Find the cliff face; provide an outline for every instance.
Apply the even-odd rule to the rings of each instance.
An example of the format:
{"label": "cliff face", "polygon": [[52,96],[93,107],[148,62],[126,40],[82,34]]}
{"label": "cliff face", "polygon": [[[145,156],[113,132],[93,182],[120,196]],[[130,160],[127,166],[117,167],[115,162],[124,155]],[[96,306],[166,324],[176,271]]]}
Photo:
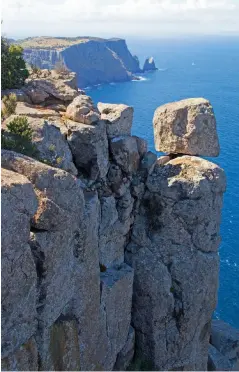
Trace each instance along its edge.
{"label": "cliff face", "polygon": [[[38,47],[34,38],[32,42],[32,48],[30,41],[22,42],[24,49],[24,58],[27,63],[35,65],[41,68],[53,69],[57,61],[63,61],[69,69],[77,73],[79,86],[84,87],[91,85],[103,83],[127,81],[133,78],[132,72],[140,72],[139,63],[136,57],[133,57],[127,47],[125,40],[117,39],[111,39],[107,40],[101,39],[87,39],[71,42],[65,42],[66,45],[57,44],[56,39],[52,38],[52,46],[51,46],[49,37],[45,42],[40,43]],[[60,42],[63,43],[64,39]]]}
{"label": "cliff face", "polygon": [[[216,305],[218,282],[218,254],[220,218],[225,181],[224,171],[216,165],[198,157],[175,154],[158,158],[148,150],[146,141],[130,134],[134,109],[125,105],[99,104],[96,108],[90,98],[82,94],[75,97],[69,105],[64,100],[53,109],[49,107],[49,97],[42,96],[42,105],[35,107],[30,103],[18,102],[16,114],[27,115],[33,134],[33,140],[41,156],[49,165],[9,150],[2,150],[2,258],[3,265],[2,282],[2,366],[6,370],[125,370],[134,357],[135,369],[153,370],[206,370],[207,363],[211,317]],[[179,126],[184,127],[186,141],[190,141],[192,121],[188,127],[173,113],[171,122],[173,130],[181,138]],[[208,120],[212,113],[205,112],[201,106],[192,123],[201,128],[200,120]],[[188,101],[178,104],[189,111],[198,101]],[[28,90],[28,98],[35,97],[34,91]],[[154,126],[160,125],[156,114]],[[170,111],[178,110],[173,103]],[[212,133],[217,129],[210,124]]]}

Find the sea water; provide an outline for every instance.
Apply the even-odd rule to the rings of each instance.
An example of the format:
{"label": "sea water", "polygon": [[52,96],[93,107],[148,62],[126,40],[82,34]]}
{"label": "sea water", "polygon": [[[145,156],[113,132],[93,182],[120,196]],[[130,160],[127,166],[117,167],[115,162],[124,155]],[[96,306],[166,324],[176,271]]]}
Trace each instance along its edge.
{"label": "sea water", "polygon": [[101,85],[87,90],[87,94],[91,95],[95,102],[123,103],[134,106],[135,111],[132,132],[136,135],[144,138],[148,141],[149,149],[155,152],[153,135],[152,120],[155,109],[160,105],[169,102],[191,97],[204,97],[210,100],[214,108],[221,149],[220,157],[208,159],[223,167],[227,176],[227,189],[224,199],[224,205],[222,215],[221,234],[222,240],[220,248],[220,282],[218,304],[214,316],[223,320],[239,328],[239,38],[208,38],[193,40],[188,40],[133,41],[128,44],[130,50],[139,57],[142,66],[145,58],[154,55],[158,71],[153,72],[142,75],[142,80],[116,84]]}

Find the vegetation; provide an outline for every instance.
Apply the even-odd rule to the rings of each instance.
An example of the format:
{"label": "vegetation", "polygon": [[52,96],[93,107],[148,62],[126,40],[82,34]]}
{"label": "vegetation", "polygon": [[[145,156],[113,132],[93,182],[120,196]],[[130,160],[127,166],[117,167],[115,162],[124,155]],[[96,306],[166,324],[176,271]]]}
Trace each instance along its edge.
{"label": "vegetation", "polygon": [[32,142],[32,130],[29,125],[27,117],[17,116],[11,121],[7,125],[7,131],[2,132],[1,140],[1,144],[2,148],[18,152],[24,154],[28,156],[37,158],[38,154],[37,148]]}
{"label": "vegetation", "polygon": [[5,89],[18,88],[23,85],[25,80],[29,75],[25,62],[22,55],[23,51],[22,47],[18,45],[9,44],[7,40],[3,37],[1,37],[1,64],[2,68],[1,72],[2,86],[3,91]]}
{"label": "vegetation", "polygon": [[17,104],[17,99],[15,94],[12,93],[8,96],[4,96],[2,100],[3,102],[3,106],[1,114],[2,114],[2,119],[4,119],[15,113],[16,108]]}

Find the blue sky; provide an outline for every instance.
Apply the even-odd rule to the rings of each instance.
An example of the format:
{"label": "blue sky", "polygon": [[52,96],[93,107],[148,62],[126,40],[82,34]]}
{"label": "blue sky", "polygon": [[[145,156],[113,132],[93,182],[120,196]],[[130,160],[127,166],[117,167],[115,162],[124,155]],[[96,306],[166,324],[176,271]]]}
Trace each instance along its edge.
{"label": "blue sky", "polygon": [[87,35],[113,37],[111,36],[148,38],[175,37],[186,35],[239,35],[239,0],[87,0],[5,0],[2,6],[2,16],[3,22],[2,31],[6,36],[17,38],[39,35],[66,36]]}

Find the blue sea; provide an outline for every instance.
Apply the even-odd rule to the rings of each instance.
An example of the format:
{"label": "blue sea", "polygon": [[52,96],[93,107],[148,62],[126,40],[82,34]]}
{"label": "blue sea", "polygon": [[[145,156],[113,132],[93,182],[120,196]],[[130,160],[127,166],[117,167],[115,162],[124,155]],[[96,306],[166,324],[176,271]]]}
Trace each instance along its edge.
{"label": "blue sea", "polygon": [[88,89],[87,93],[97,102],[123,103],[133,106],[135,110],[132,134],[148,139],[149,150],[154,151],[152,120],[155,109],[165,103],[190,97],[204,97],[210,100],[214,108],[216,116],[221,149],[220,157],[211,160],[224,168],[227,176],[227,189],[224,199],[224,206],[222,216],[220,258],[221,263],[220,272],[220,283],[218,303],[215,316],[239,328],[239,38],[225,38],[208,38],[193,40],[188,39],[182,40],[136,41],[128,42],[128,46],[132,53],[138,56],[142,65],[145,58],[153,54],[159,71],[143,74],[143,80],[123,83],[103,85]]}

